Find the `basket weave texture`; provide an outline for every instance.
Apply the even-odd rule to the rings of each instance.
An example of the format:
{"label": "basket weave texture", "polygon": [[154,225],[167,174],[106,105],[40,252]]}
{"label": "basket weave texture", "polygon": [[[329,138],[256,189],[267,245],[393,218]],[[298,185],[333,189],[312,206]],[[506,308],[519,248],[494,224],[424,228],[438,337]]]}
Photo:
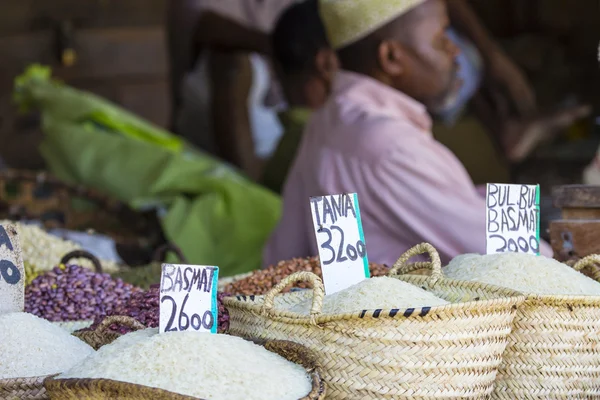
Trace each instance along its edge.
{"label": "basket weave texture", "polygon": [[[286,339],[302,344],[313,350],[322,366],[329,399],[485,399],[492,392],[496,375],[518,305],[523,302],[525,297],[514,291],[477,283],[456,281],[443,278],[438,254],[432,246],[424,244],[415,247],[404,255],[390,272],[394,277],[421,287],[453,303],[447,306],[415,309],[369,310],[341,315],[321,315],[324,290],[321,280],[310,272],[301,272],[290,275],[265,296],[240,296],[223,299],[230,314],[230,334],[265,339]],[[310,297],[311,291],[279,294],[285,287],[300,281],[311,281],[313,300],[310,317],[279,309],[283,305],[294,305]],[[411,257],[428,252],[432,259],[431,263],[406,264]],[[396,276],[425,267],[432,270],[431,276]]]}
{"label": "basket weave texture", "polygon": [[44,376],[42,377],[21,378],[11,379],[4,379],[0,380],[0,399],[5,400],[12,400],[29,399],[42,400],[49,399],[44,385],[44,381],[48,376]]}
{"label": "basket weave texture", "polygon": [[95,330],[82,330],[72,333],[72,335],[77,337],[89,345],[96,350],[103,346],[111,343],[122,335],[121,334],[110,329],[111,324],[116,324],[126,326],[134,330],[146,329],[145,326],[133,318],[125,316],[109,316],[104,319],[97,327]]}
{"label": "basket weave texture", "polygon": [[[499,373],[492,399],[587,399],[600,398],[600,297],[592,296],[543,296],[531,295],[519,309]],[[573,268],[580,271],[589,267],[600,260],[600,256],[590,256],[579,261]]]}
{"label": "basket weave texture", "polygon": [[[154,388],[133,384],[102,379],[57,379],[49,378],[44,383],[47,390],[52,399],[71,400],[111,400],[115,399],[130,400],[160,399],[165,400],[191,400],[196,398]],[[276,353],[290,361],[303,366],[312,379],[312,389],[310,393],[300,400],[320,400],[325,399],[325,386],[321,377],[320,367],[313,353],[304,347],[288,341],[265,341],[260,343],[268,350]],[[282,381],[276,384],[284,384]]]}

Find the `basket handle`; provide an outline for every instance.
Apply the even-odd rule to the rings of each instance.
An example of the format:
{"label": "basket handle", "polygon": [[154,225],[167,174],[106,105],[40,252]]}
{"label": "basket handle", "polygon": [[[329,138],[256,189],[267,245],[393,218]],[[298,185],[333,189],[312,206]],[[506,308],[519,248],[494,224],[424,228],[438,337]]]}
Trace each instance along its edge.
{"label": "basket handle", "polygon": [[315,273],[304,271],[299,271],[285,278],[268,292],[265,296],[262,311],[263,314],[271,311],[274,306],[275,297],[283,291],[288,286],[294,283],[301,282],[309,282],[313,289],[313,296],[310,314],[313,316],[320,314],[322,309],[325,292],[324,286],[322,281]]}
{"label": "basket handle", "polygon": [[165,260],[166,256],[169,251],[174,252],[178,258],[180,263],[184,264],[188,264],[188,261],[182,251],[179,247],[172,243],[166,243],[156,249],[153,256],[153,260],[156,262],[162,262]]}
{"label": "basket handle", "polygon": [[592,276],[595,281],[600,281],[600,268],[597,267],[600,265],[600,255],[594,254],[596,255],[590,255],[583,258],[575,263],[572,267],[575,270],[579,272],[588,267],[596,267],[592,269]]}
{"label": "basket handle", "polygon": [[125,316],[108,316],[102,320],[96,329],[96,333],[103,334],[110,330],[110,325],[117,324],[125,326],[135,331],[147,328],[141,323],[133,318]]}
{"label": "basket handle", "polygon": [[92,254],[87,251],[83,250],[76,250],[68,253],[61,258],[60,264],[67,265],[67,263],[73,259],[83,258],[89,260],[93,265],[97,273],[101,273],[103,272],[101,264],[98,258]]}
{"label": "basket handle", "polygon": [[[438,252],[431,244],[425,243],[417,245],[410,249],[400,257],[388,273],[388,276],[399,275],[404,275],[419,269],[430,269],[432,272],[430,279],[431,283],[433,284],[443,277],[441,262]],[[427,253],[431,257],[431,262],[420,262],[408,264],[410,258]]]}
{"label": "basket handle", "polygon": [[576,262],[573,266],[573,270],[574,269],[579,272],[585,268],[590,266],[594,266],[596,264],[600,264],[600,255],[589,255]]}

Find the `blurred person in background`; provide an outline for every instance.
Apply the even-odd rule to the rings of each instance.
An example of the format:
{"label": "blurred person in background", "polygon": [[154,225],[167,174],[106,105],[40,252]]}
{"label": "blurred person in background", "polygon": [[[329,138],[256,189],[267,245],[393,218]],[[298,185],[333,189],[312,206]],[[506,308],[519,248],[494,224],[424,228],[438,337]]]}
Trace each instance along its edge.
{"label": "blurred person in background", "polygon": [[325,30],[319,15],[318,0],[305,0],[292,5],[280,17],[271,36],[273,58],[275,67],[288,107],[279,113],[279,118],[284,130],[283,134],[273,155],[267,163],[263,172],[261,183],[276,193],[281,193],[284,183],[301,141],[302,134],[313,110],[320,108],[325,102],[331,90],[331,83],[339,67],[336,54],[328,44]]}
{"label": "blurred person in background", "polygon": [[[312,196],[358,192],[361,204],[361,215],[371,261],[391,265],[402,252],[416,243],[427,241],[434,245],[445,262],[462,253],[485,253],[485,202],[461,163],[447,148],[433,138],[431,131],[432,121],[428,111],[436,113],[447,108],[459,95],[462,82],[458,74],[458,48],[447,35],[449,20],[444,0],[415,0],[384,2],[369,0],[320,0],[320,10],[330,44],[336,50],[343,70],[336,74],[330,96],[325,105],[315,112],[308,124],[284,188],[284,213],[265,250],[264,265],[271,265],[280,260],[317,254],[308,199]],[[541,243],[541,254],[552,255],[552,251],[546,243]]]}
{"label": "blurred person in background", "polygon": [[456,98],[438,110],[432,110],[433,116],[452,126],[460,117],[471,100],[476,114],[488,131],[493,135],[496,144],[509,163],[518,163],[524,161],[540,144],[550,140],[570,126],[577,120],[589,115],[591,109],[588,105],[568,107],[551,113],[541,113],[537,106],[534,91],[523,72],[510,59],[488,32],[466,0],[446,0],[451,26],[448,30],[448,36],[457,44],[461,51],[457,59],[460,66],[459,73],[463,85]]}
{"label": "blurred person in background", "polygon": [[[514,64],[491,37],[469,5],[466,0],[447,0],[451,25],[447,33],[460,49],[457,59],[459,66],[459,76],[463,83],[457,95],[437,110],[430,110],[437,121],[451,127],[463,116],[469,104],[473,105],[477,115],[491,134],[497,148],[510,162],[517,163],[524,160],[537,146],[560,132],[589,111],[587,107],[572,107],[544,116],[538,115],[534,92],[522,71]],[[288,133],[282,138],[277,150],[264,170],[262,184],[279,193],[299,143],[302,130],[310,115],[310,110],[318,107],[327,95],[323,90],[329,87],[332,75],[333,56],[327,56],[327,41],[315,1],[302,1],[286,9],[272,33],[272,57],[280,67],[278,76],[285,87],[284,92],[290,108],[280,113],[280,120]]]}
{"label": "blurred person in background", "polygon": [[[171,65],[172,111],[172,129],[199,147],[239,166],[249,167],[257,178],[257,161],[268,159],[275,147],[283,130],[277,118],[276,110],[282,106],[282,96],[278,94],[268,57],[271,52],[270,33],[278,17],[295,0],[170,0],[168,8],[168,28]],[[234,99],[234,103],[228,103],[222,99],[225,92]],[[247,108],[248,116],[241,116],[238,108]],[[234,80],[239,87],[227,86]],[[234,128],[229,127],[230,122],[239,124]],[[228,106],[237,107],[232,110],[222,109]]]}

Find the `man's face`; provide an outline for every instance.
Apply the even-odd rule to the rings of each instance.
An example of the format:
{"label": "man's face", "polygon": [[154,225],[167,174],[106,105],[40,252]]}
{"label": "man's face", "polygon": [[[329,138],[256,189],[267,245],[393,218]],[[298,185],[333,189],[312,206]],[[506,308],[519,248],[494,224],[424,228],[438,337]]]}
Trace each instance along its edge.
{"label": "man's face", "polygon": [[[432,111],[442,109],[455,99],[462,83],[458,76],[458,69],[457,56],[459,52],[458,48],[447,36],[449,21],[445,2],[441,0],[429,0],[412,11],[410,31],[404,31],[403,34],[410,44],[406,46],[405,73],[401,80],[402,91],[424,104]],[[406,29],[406,27],[399,27],[399,29]]]}

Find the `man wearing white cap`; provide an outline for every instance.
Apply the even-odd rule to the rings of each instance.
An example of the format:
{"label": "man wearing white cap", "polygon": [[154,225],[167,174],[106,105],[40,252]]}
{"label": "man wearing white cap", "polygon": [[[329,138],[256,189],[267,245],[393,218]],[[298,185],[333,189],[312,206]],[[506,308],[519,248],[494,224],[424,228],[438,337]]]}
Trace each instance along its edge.
{"label": "man wearing white cap", "polygon": [[[282,219],[265,250],[265,264],[272,264],[278,260],[318,254],[313,232],[308,199],[312,196],[350,192],[357,192],[360,199],[362,221],[371,262],[392,264],[402,252],[421,241],[432,242],[445,262],[462,253],[485,253],[485,201],[478,192],[463,166],[451,152],[432,137],[430,111],[442,110],[453,101],[460,87],[457,71],[457,47],[446,35],[449,21],[444,0],[320,0],[320,10],[330,43],[337,51],[344,71],[339,72],[334,82],[331,97],[322,109],[316,112],[307,126],[301,145],[284,189],[284,210]],[[552,255],[549,245],[542,243],[542,255]]]}

